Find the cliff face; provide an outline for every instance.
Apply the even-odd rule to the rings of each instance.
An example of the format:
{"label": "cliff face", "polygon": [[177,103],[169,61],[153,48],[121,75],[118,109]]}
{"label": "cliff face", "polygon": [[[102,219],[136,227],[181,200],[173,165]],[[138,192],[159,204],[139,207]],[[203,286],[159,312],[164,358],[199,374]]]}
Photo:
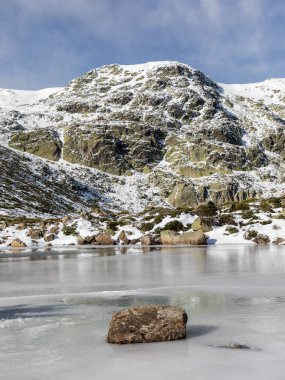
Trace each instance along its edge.
{"label": "cliff face", "polygon": [[240,200],[253,197],[279,195],[283,191],[284,171],[285,79],[272,79],[258,84],[240,85],[228,85],[218,84],[199,71],[179,62],[155,62],[139,65],[127,66],[111,65],[92,70],[81,77],[73,80],[64,89],[50,89],[34,92],[0,90],[1,182],[0,209],[10,213],[44,213],[57,214],[95,207],[139,211],[149,205],[170,205],[176,207],[192,206],[205,200],[212,200],[217,203]]}

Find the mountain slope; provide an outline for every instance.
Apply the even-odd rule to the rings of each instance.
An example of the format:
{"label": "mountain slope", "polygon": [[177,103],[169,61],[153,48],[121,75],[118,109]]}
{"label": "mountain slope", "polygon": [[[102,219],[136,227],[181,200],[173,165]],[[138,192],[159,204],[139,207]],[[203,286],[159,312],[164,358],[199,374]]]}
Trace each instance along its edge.
{"label": "mountain slope", "polygon": [[34,92],[0,90],[1,181],[0,210],[11,213],[62,214],[88,208],[98,207],[116,210],[125,209],[138,212],[151,205],[170,205],[174,207],[189,207],[206,200],[221,203],[263,196],[279,195],[283,193],[284,171],[285,79],[271,79],[258,84],[238,85],[218,84],[199,71],[181,63],[167,61],[127,66],[113,64],[92,70],[81,77],[73,80],[64,88],[50,89]]}

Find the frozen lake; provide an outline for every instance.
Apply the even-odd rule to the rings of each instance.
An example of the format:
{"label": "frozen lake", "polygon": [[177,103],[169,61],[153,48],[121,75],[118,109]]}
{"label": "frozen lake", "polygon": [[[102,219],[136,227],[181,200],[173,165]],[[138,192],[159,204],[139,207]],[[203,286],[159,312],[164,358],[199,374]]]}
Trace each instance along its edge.
{"label": "frozen lake", "polygon": [[[152,249],[126,248],[120,252],[120,248],[70,249],[26,252],[27,258],[0,258],[0,356],[1,380],[83,380],[87,379],[110,380],[153,380],[218,379],[285,380],[285,247],[232,246],[194,248],[168,247]],[[129,345],[122,346],[107,344],[105,340],[112,313],[128,306],[154,303],[169,304],[184,307],[189,316],[187,340],[182,341]],[[225,349],[220,346],[235,342],[250,345],[250,350]]]}

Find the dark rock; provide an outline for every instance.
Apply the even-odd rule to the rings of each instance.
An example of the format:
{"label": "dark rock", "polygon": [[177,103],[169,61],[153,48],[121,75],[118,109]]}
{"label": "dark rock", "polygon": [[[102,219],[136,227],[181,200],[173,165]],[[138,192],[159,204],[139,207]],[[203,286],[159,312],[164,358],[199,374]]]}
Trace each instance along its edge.
{"label": "dark rock", "polygon": [[140,343],[151,342],[168,341],[180,339],[184,339],[186,336],[186,325],[188,317],[186,313],[183,309],[171,306],[157,305],[153,305],[149,306],[144,306],[134,307],[115,313],[112,318],[109,329],[107,340],[110,343],[124,344],[129,343]]}
{"label": "dark rock", "polygon": [[217,347],[221,348],[236,349],[249,349],[251,348],[247,345],[238,343],[230,343],[225,345],[219,346]]}

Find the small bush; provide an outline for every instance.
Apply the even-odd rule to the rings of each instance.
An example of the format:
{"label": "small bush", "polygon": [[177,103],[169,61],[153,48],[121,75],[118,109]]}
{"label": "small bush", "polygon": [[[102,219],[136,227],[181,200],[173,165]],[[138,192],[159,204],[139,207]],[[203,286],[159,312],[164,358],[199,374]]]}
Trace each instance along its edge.
{"label": "small bush", "polygon": [[73,223],[72,225],[64,225],[62,228],[62,232],[66,235],[77,235],[77,223]]}
{"label": "small bush", "polygon": [[[282,228],[278,225],[273,225],[272,228],[274,230],[279,230]],[[272,221],[271,220],[271,222],[272,222]]]}
{"label": "small bush", "polygon": [[239,232],[239,229],[237,227],[233,226],[228,226],[225,231],[230,234],[234,234]]}
{"label": "small bush", "polygon": [[285,219],[285,215],[281,214],[277,214],[279,215],[274,216],[274,219]]}
{"label": "small bush", "polygon": [[281,199],[277,197],[270,197],[272,198],[268,198],[267,201],[273,208],[278,208],[282,207]]}
{"label": "small bush", "polygon": [[259,234],[252,240],[257,244],[268,244],[270,241],[269,237],[266,235]]}
{"label": "small bush", "polygon": [[246,231],[243,236],[244,238],[244,239],[248,240],[252,240],[252,239],[257,237],[258,233],[256,230],[250,229]]}
{"label": "small bush", "polygon": [[184,228],[183,224],[179,221],[175,220],[176,221],[171,221],[166,224],[163,228],[163,230],[165,230],[180,231],[184,229]]}
{"label": "small bush", "polygon": [[254,212],[251,210],[245,210],[247,211],[243,211],[241,216],[242,216],[243,219],[250,219],[255,217],[255,219],[257,218],[255,214],[254,216]]}
{"label": "small bush", "polygon": [[264,212],[273,212],[272,206],[271,205],[266,199],[262,199],[260,203],[260,210]]}
{"label": "small bush", "polygon": [[146,232],[152,230],[154,227],[154,223],[141,223],[139,227],[139,228],[142,232]]}
{"label": "small bush", "polygon": [[226,214],[221,214],[219,218],[219,224],[222,225],[232,225],[236,226],[238,224],[235,220],[234,216],[232,214],[228,214],[224,213]]}
{"label": "small bush", "polygon": [[244,202],[236,202],[231,205],[230,210],[231,212],[238,211],[243,211],[250,210],[250,207],[248,203]]}
{"label": "small bush", "polygon": [[109,230],[116,231],[118,227],[118,222],[116,221],[108,221],[107,224],[107,229]]}
{"label": "small bush", "polygon": [[216,206],[213,202],[209,201],[209,202],[201,204],[196,207],[195,212],[198,216],[202,217],[204,216],[206,217],[215,216],[218,210]]}
{"label": "small bush", "polygon": [[267,225],[272,223],[272,220],[265,220],[258,222],[262,225]]}

